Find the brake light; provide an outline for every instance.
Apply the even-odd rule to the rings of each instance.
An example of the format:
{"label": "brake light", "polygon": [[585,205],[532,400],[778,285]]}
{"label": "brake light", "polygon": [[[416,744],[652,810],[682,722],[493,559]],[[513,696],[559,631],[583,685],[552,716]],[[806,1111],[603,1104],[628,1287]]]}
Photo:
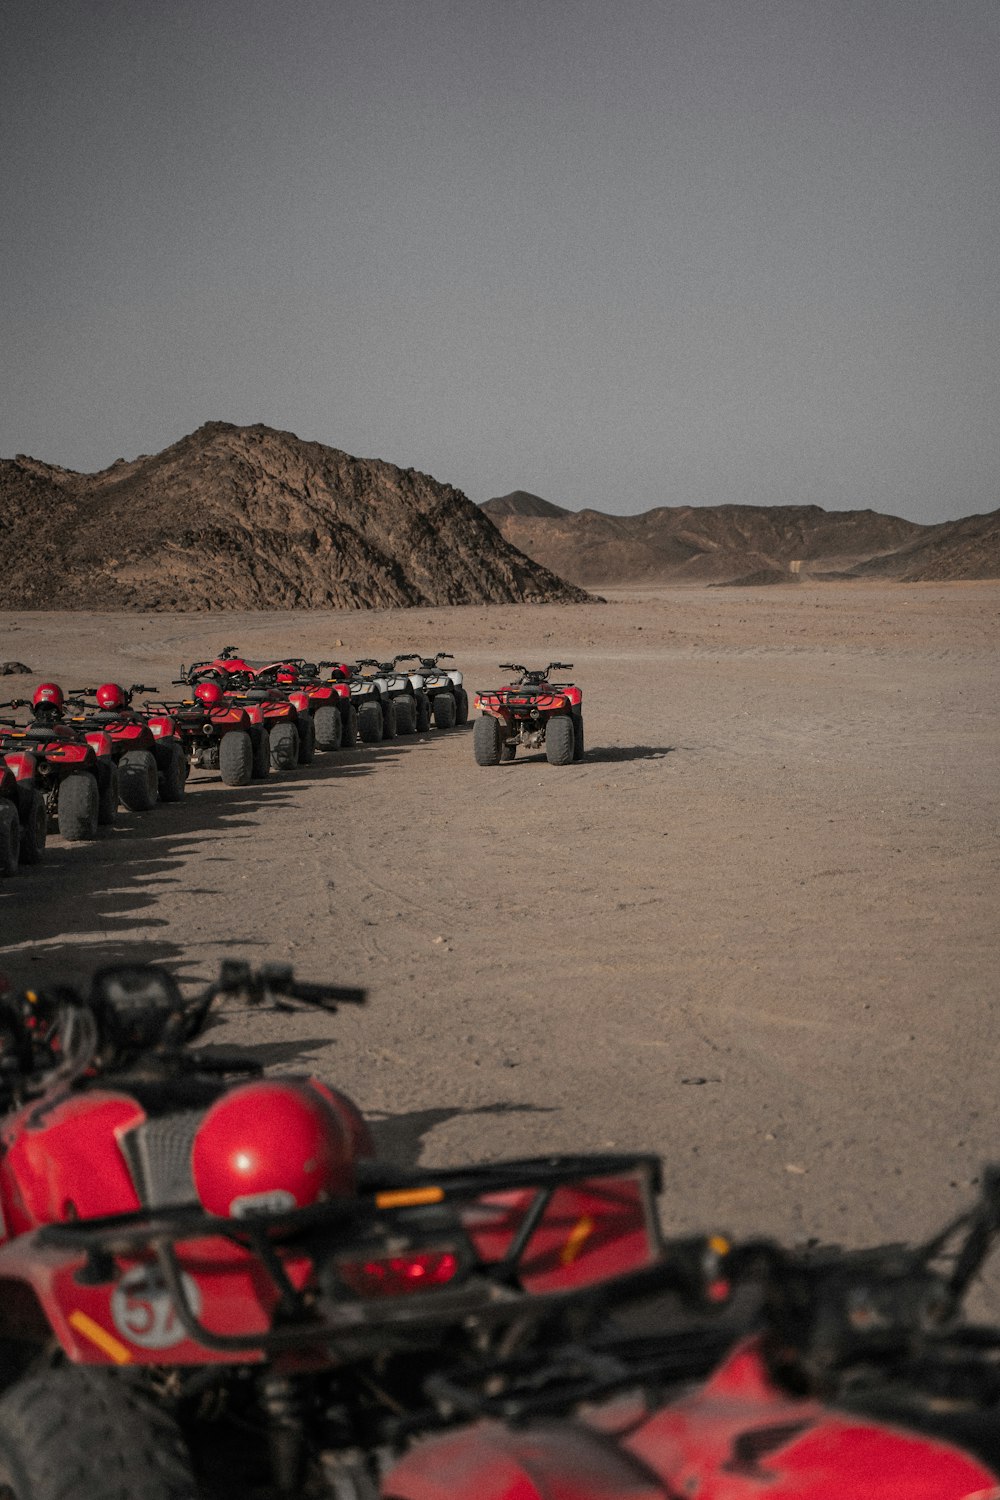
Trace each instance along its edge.
{"label": "brake light", "polygon": [[392,1297],[435,1289],[450,1283],[460,1270],[459,1256],[451,1249],[417,1251],[397,1256],[360,1261],[338,1262],[337,1269],[340,1279],[350,1290],[363,1297]]}

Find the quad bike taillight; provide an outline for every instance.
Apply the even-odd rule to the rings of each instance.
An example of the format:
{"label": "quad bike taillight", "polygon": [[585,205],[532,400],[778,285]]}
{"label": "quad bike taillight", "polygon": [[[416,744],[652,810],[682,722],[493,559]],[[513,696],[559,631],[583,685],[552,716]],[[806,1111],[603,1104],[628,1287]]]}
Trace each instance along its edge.
{"label": "quad bike taillight", "polygon": [[436,1247],[410,1251],[396,1256],[338,1261],[336,1267],[337,1276],[349,1290],[363,1298],[395,1297],[412,1293],[422,1293],[446,1286],[455,1280],[461,1268],[461,1257],[453,1247]]}

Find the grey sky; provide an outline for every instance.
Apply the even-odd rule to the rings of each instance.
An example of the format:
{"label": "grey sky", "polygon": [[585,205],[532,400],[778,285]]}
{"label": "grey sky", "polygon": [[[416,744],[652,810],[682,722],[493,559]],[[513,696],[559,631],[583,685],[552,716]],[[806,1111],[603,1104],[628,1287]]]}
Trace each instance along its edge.
{"label": "grey sky", "polygon": [[0,33],[0,149],[3,379],[0,454],[24,452],[85,471],[164,446],[209,419],[267,423],[356,453],[423,469],[481,499],[521,486],[562,504],[632,513],[658,504],[815,503],[832,508],[867,506],[929,522],[1000,506],[1000,0],[357,0],[13,0]]}

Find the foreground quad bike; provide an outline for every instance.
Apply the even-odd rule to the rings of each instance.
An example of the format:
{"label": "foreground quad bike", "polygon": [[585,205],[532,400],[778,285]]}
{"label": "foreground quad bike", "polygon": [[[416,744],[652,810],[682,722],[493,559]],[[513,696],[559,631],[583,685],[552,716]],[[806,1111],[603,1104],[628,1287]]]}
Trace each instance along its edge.
{"label": "foreground quad bike", "polygon": [[[617,1276],[644,1274],[662,1253],[655,1217],[656,1162],[645,1156],[556,1157],[428,1173],[393,1170],[373,1161],[367,1126],[349,1099],[314,1077],[264,1078],[253,1060],[191,1050],[216,1002],[327,1009],[364,998],[359,991],[295,983],[289,969],[261,970],[230,962],[210,990],[188,1002],[162,969],[122,967],[101,971],[83,996],[67,991],[0,999],[0,1078],[9,1095],[1,1136],[0,1338],[8,1393],[0,1401],[0,1473],[18,1500],[49,1500],[52,1453],[69,1463],[68,1441],[58,1434],[50,1451],[26,1421],[31,1404],[74,1437],[74,1493],[127,1500],[194,1495],[193,1470],[204,1495],[242,1493],[270,1472],[273,1495],[372,1495],[376,1453],[440,1419],[422,1392],[433,1370],[525,1348],[573,1315],[578,1299]],[[107,1445],[78,1442],[84,1420],[121,1434]]]}
{"label": "foreground quad bike", "polygon": [[517,664],[501,664],[501,669],[521,674],[516,682],[500,688],[478,691],[474,704],[484,715],[474,723],[473,749],[476,763],[482,766],[494,766],[514,759],[517,749],[544,749],[548,763],[563,766],[582,759],[584,751],[582,690],[571,683],[550,681],[551,672],[571,669],[572,664],[552,662],[543,670],[530,670]]}
{"label": "foreground quad bike", "polygon": [[[791,1253],[765,1241],[722,1252],[709,1272],[724,1294],[745,1284],[758,1290],[760,1329],[738,1341],[707,1381],[678,1395],[663,1389],[676,1381],[676,1363],[651,1361],[643,1373],[608,1350],[603,1361],[581,1361],[579,1349],[556,1349],[503,1397],[503,1372],[457,1394],[469,1413],[492,1419],[418,1447],[385,1477],[383,1495],[394,1500],[672,1500],[691,1495],[703,1500],[991,1500],[1000,1493],[1000,1328],[969,1325],[960,1315],[962,1297],[995,1242],[1000,1224],[1000,1172],[987,1171],[979,1204],[919,1249],[891,1246],[848,1253],[822,1249]],[[559,1396],[576,1395],[575,1421],[548,1419],[562,1413]]]}

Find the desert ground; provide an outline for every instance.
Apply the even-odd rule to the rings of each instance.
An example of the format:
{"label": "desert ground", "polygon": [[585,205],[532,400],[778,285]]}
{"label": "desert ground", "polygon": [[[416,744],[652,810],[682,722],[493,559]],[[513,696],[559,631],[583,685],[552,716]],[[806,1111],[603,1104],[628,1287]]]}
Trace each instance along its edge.
{"label": "desert ground", "polygon": [[474,766],[470,728],[317,758],[313,767],[240,790],[223,786],[215,773],[194,771],[184,803],[130,815],[90,846],[51,840],[43,863],[0,887],[0,968],[17,984],[67,979],[123,957],[167,963],[186,981],[209,980],[224,956],[293,961],[300,976],[366,984],[370,1004],[334,1017],[227,1014],[207,1044],[245,1044],[274,1067],[317,1070],[348,1090],[376,1122],[381,1149],[399,1161],[435,1164],[571,1149],[650,1148],[665,1158],[664,1225],[674,1229],[716,1226],[853,1242],[922,1235],[967,1199],[982,1162],[1000,1157],[996,1120],[1000,767],[1000,584],[805,584],[756,589],[606,588],[607,604],[248,614],[0,614],[0,656],[29,663],[34,676],[3,679],[3,698],[50,676],[70,687],[112,678],[168,686],[179,665],[236,642],[247,655],[375,656],[411,648],[452,650],[470,688],[506,680],[496,663],[570,661],[584,692],[587,757],[562,770],[533,755],[492,770]]}

